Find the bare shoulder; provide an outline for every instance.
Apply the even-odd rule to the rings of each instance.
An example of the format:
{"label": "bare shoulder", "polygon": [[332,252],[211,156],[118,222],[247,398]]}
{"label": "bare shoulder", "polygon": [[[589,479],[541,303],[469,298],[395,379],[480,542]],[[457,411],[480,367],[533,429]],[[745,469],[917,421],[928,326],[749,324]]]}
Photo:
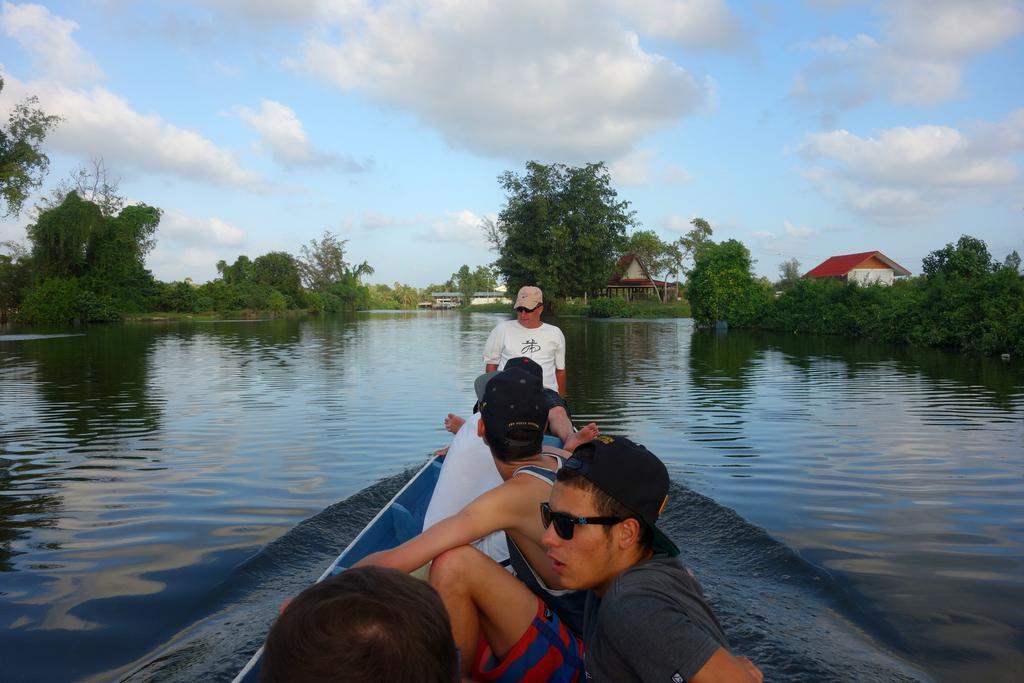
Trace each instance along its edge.
{"label": "bare shoulder", "polygon": [[[502,490],[502,497],[504,501],[511,502],[525,501],[531,504],[548,500],[551,488],[549,483],[540,479],[536,476],[524,473],[520,473],[511,477],[494,490]],[[544,463],[541,467],[550,471],[555,471],[554,464]]]}
{"label": "bare shoulder", "polygon": [[[570,458],[573,452],[551,445],[545,445],[542,452],[546,455],[556,455],[564,460]],[[554,469],[553,465],[548,467],[548,469]]]}

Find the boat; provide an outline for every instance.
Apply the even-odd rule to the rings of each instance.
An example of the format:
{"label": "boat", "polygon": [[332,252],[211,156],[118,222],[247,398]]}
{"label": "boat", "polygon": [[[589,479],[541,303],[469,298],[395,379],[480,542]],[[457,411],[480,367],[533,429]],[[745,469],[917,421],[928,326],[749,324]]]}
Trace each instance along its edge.
{"label": "boat", "polygon": [[[391,549],[418,535],[422,531],[424,519],[444,462],[445,454],[434,454],[360,532],[318,578],[317,582],[343,571],[368,555],[378,551]],[[259,666],[263,651],[261,646],[231,683],[254,683],[259,680]],[[548,433],[544,438],[544,445],[561,447],[562,441]]]}
{"label": "boat", "polygon": [[[424,516],[440,474],[444,456],[438,455],[431,458],[379,512],[318,578],[317,582],[343,571],[371,553],[395,547],[419,534],[422,530]],[[232,683],[254,683],[259,680],[259,668],[263,650],[261,646],[234,679]]]}

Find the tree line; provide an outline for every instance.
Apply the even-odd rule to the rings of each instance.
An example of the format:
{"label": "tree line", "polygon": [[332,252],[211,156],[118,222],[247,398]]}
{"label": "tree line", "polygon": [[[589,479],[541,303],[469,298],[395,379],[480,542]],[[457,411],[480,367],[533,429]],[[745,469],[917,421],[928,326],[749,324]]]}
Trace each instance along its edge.
{"label": "tree line", "polygon": [[[495,220],[484,220],[483,230],[497,256],[494,267],[512,292],[524,285],[538,285],[545,293],[546,303],[573,298],[587,298],[604,290],[622,255],[633,254],[640,257],[651,278],[665,281],[658,298],[669,299],[668,282],[684,274],[687,260],[692,259],[697,248],[711,238],[712,228],[705,219],[697,218],[691,222],[692,229],[676,241],[665,242],[654,231],[641,229],[629,202],[618,198],[605,163],[601,162],[575,167],[557,163],[548,165],[530,161],[521,175],[508,170],[499,177],[499,184],[506,194],[505,204]],[[680,296],[676,285],[671,296]]]}
{"label": "tree line", "polygon": [[1015,250],[1001,263],[991,255],[984,241],[964,234],[958,241],[931,252],[922,261],[922,275],[896,281],[892,286],[876,285],[864,286],[835,279],[792,278],[792,264],[788,262],[780,269],[785,290],[778,293],[767,279],[754,277],[749,249],[736,240],[707,244],[699,251],[687,288],[695,322],[706,327],[725,320],[729,326],[799,333],[846,335],[893,343],[925,345],[991,355],[1007,353],[1024,356],[1024,277],[1021,273],[1021,259]]}

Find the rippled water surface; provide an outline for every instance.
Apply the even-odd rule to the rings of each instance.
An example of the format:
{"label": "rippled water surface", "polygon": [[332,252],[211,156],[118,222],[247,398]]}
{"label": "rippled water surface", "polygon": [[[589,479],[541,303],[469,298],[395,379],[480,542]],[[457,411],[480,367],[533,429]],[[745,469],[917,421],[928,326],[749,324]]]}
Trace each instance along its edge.
{"label": "rippled water surface", "polygon": [[[174,678],[152,662],[173,661],[177,671],[211,671],[241,646],[224,634],[244,632],[244,647],[262,631],[237,605],[273,603],[268,586],[302,586],[386,498],[386,483],[446,442],[440,419],[451,408],[467,413],[486,335],[502,315],[447,313],[370,313],[351,319],[96,327],[53,337],[22,329],[0,334],[0,655],[6,680],[112,679],[133,671],[138,678]],[[834,612],[858,629],[858,648],[888,652],[939,680],[1022,681],[1024,672],[1024,370],[1020,363],[973,359],[936,351],[878,346],[835,338],[694,332],[689,321],[561,321],[568,343],[569,400],[576,417],[643,442],[666,461],[680,490],[670,521],[727,621],[762,658],[819,637],[819,659],[851,645],[854,635],[829,648],[817,612]],[[790,607],[806,600],[797,618],[771,603],[773,596]],[[773,665],[790,673],[799,654]],[[352,495],[354,503],[324,509]]]}

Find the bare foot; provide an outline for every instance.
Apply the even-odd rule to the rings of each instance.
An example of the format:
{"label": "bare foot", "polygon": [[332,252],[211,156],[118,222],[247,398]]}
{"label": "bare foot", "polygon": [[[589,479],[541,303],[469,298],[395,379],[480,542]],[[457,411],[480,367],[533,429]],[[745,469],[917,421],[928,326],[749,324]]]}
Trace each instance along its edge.
{"label": "bare foot", "polygon": [[563,448],[568,451],[574,451],[577,446],[592,440],[600,434],[598,427],[593,421],[572,434],[565,440]]}
{"label": "bare foot", "polygon": [[465,420],[459,416],[449,412],[443,422],[444,426],[447,431],[453,434],[457,433],[465,422]]}

